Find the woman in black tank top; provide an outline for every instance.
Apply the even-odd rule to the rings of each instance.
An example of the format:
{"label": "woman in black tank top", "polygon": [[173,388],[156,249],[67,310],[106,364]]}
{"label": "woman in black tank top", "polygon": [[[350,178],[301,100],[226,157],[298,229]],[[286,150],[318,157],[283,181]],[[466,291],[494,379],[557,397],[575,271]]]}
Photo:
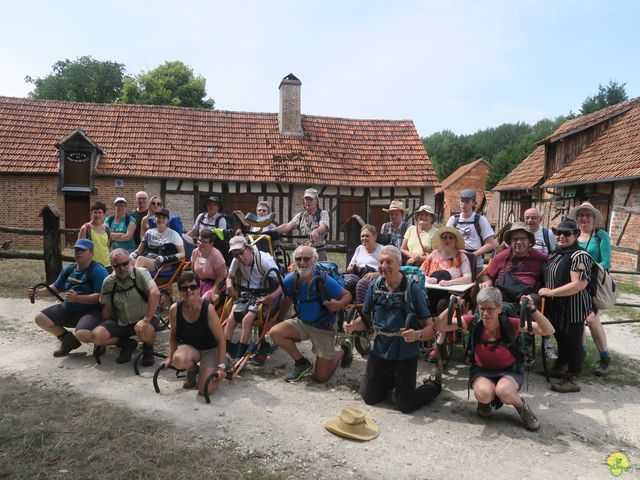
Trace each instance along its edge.
{"label": "woman in black tank top", "polygon": [[199,296],[199,280],[193,272],[186,272],[177,280],[181,300],[171,306],[169,314],[170,322],[169,352],[167,358],[163,363],[164,367],[171,365],[180,370],[188,370],[188,376],[194,376],[198,372],[197,365],[200,361],[200,366],[197,381],[199,393],[203,394],[204,383],[211,373],[218,373],[218,378],[209,384],[209,394],[213,393],[226,374],[225,367],[226,346],[220,321],[212,304]]}

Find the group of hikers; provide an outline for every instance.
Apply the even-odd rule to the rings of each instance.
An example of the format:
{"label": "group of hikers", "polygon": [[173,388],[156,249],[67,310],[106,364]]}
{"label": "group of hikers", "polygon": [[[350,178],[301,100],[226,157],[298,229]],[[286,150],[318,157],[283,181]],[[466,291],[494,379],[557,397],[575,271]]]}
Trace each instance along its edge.
{"label": "group of hikers", "polygon": [[[198,244],[190,255],[190,267],[176,279],[180,300],[169,308],[168,354],[162,365],[187,371],[184,387],[205,391],[205,379],[217,374],[207,387],[211,395],[229,371],[229,358],[240,358],[251,349],[251,328],[261,308],[273,318],[268,341],[261,342],[252,360],[260,366],[277,346],[290,356],[295,364],[285,380],[292,383],[311,373],[317,382],[327,382],[339,367],[346,368],[353,362],[352,337],[368,330],[373,332],[359,391],[365,403],[371,405],[385,400],[392,391],[398,410],[407,414],[431,402],[443,390],[440,370],[417,386],[417,369],[425,341],[433,344],[429,360],[434,360],[449,331],[468,330],[466,357],[469,368],[469,385],[477,399],[477,413],[484,418],[503,405],[513,405],[527,429],[536,430],[540,422],[519,393],[523,383],[524,335],[542,335],[546,357],[555,361],[550,375],[561,379],[550,388],[558,393],[580,392],[579,376],[585,361],[585,323],[590,329],[601,356],[593,373],[604,376],[611,369],[606,336],[592,299],[596,263],[607,270],[610,266],[610,239],[602,226],[602,214],[588,202],[578,205],[551,231],[542,226],[542,215],[535,207],[525,211],[523,220],[509,225],[500,242],[486,217],[477,212],[476,193],[471,190],[460,191],[460,211],[438,228],[434,208],[424,204],[410,213],[402,201],[393,200],[386,210],[390,219],[378,230],[372,224],[362,227],[360,244],[342,275],[326,261],[326,238],[331,226],[328,212],[319,207],[319,192],[311,187],[304,192],[304,209],[289,222],[250,230],[285,233],[297,230],[302,238],[283,280],[272,254],[260,249],[239,231],[225,245],[225,256],[216,246],[216,229],[230,229],[230,219],[223,214],[221,197],[213,194],[189,231],[183,233],[180,219],[170,214],[157,194],[149,199],[146,192],[136,193],[137,208],[128,212],[125,198],[115,198],[116,214],[105,218],[106,206],[98,201],[91,207],[91,221],[84,225],[74,246],[75,262],[63,268],[53,285],[27,291],[30,298],[64,293],[64,302],[44,309],[36,317],[37,326],[59,338],[60,346],[52,355],[61,358],[84,343],[91,343],[98,359],[110,344],[120,348],[117,363],[127,363],[141,341],[143,366],[153,365],[160,291],[152,276],[163,266],[172,266],[185,257],[185,242]],[[475,284],[472,295],[454,297],[455,309],[464,311],[456,322],[451,322],[451,292],[446,289]],[[339,334],[337,317],[351,305],[357,305],[358,314],[341,322]],[[297,344],[310,340],[315,363],[302,354]],[[233,307],[225,319],[218,316],[227,297],[233,297]],[[259,218],[269,213],[271,206],[262,200],[255,209]],[[528,327],[521,327],[520,312],[527,310]],[[485,268],[485,255],[497,251]],[[556,338],[557,353],[549,339]],[[287,318],[291,306],[296,314]]]}

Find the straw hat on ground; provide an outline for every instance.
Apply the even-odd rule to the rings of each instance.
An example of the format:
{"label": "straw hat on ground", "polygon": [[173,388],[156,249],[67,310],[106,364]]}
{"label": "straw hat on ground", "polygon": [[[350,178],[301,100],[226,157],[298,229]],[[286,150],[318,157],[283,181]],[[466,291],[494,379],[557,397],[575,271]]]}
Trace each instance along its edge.
{"label": "straw hat on ground", "polygon": [[567,217],[577,222],[577,218],[579,210],[586,210],[594,215],[594,227],[598,227],[602,225],[603,219],[602,213],[589,202],[583,202],[583,203],[571,209]]}
{"label": "straw hat on ground", "polygon": [[435,250],[441,249],[442,245],[441,236],[445,233],[449,233],[455,235],[456,239],[456,249],[461,250],[465,248],[464,238],[462,234],[459,230],[454,227],[450,226],[443,226],[436,231],[432,238],[432,248]]}
{"label": "straw hat on ground", "polygon": [[366,417],[363,412],[350,406],[346,406],[341,409],[340,416],[336,419],[325,422],[325,428],[333,434],[347,438],[363,441],[371,440],[379,435],[379,428],[375,422],[371,419]]}

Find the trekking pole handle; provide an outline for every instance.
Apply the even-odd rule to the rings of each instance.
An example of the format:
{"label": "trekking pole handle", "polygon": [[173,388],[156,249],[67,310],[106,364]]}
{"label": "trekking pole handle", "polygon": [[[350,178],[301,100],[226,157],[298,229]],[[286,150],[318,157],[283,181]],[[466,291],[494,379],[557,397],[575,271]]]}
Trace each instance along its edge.
{"label": "trekking pole handle", "polygon": [[35,293],[38,288],[43,287],[48,290],[51,294],[59,300],[59,301],[64,302],[64,299],[54,290],[46,283],[38,283],[32,287],[33,293],[29,297],[32,304],[36,303],[35,302]]}

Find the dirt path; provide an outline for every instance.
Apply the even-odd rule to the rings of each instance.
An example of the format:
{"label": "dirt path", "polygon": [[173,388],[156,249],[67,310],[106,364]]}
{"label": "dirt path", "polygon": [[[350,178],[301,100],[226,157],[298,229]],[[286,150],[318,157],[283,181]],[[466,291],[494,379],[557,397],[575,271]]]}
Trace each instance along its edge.
{"label": "dirt path", "polygon": [[[400,414],[391,406],[367,407],[353,389],[357,387],[365,363],[357,355],[352,368],[338,372],[329,385],[318,385],[308,380],[291,385],[282,381],[292,363],[279,350],[263,369],[247,368],[241,379],[222,386],[211,405],[207,405],[192,391],[184,391],[179,380],[169,374],[161,380],[161,396],[154,393],[151,382],[152,369],[147,369],[141,377],[134,376],[131,365],[115,365],[115,350],[109,350],[101,366],[94,365],[89,346],[84,346],[67,358],[59,360],[50,356],[56,345],[49,335],[37,330],[32,319],[44,303],[32,305],[26,300],[0,298],[0,375],[16,374],[21,379],[37,384],[66,388],[128,407],[141,413],[166,419],[203,437],[234,440],[268,465],[283,462],[297,464],[294,478],[334,479],[339,476],[350,478],[473,478],[479,480],[510,477],[543,479],[570,478],[610,478],[605,459],[613,452],[623,451],[635,465],[640,463],[640,392],[638,388],[585,385],[581,394],[559,395],[548,390],[543,378],[532,373],[525,396],[540,418],[542,426],[539,432],[531,433],[522,428],[512,408],[503,408],[486,421],[476,416],[475,402],[467,400],[466,369],[453,369],[445,378],[445,390],[433,404],[411,415]],[[371,442],[357,443],[335,437],[322,427],[324,421],[335,417],[346,403],[363,409],[380,424],[380,436]],[[611,344],[640,359],[640,343],[625,325],[607,328]],[[422,378],[428,373],[429,366],[421,362],[419,367]],[[638,478],[636,471],[623,474],[620,478]]]}

